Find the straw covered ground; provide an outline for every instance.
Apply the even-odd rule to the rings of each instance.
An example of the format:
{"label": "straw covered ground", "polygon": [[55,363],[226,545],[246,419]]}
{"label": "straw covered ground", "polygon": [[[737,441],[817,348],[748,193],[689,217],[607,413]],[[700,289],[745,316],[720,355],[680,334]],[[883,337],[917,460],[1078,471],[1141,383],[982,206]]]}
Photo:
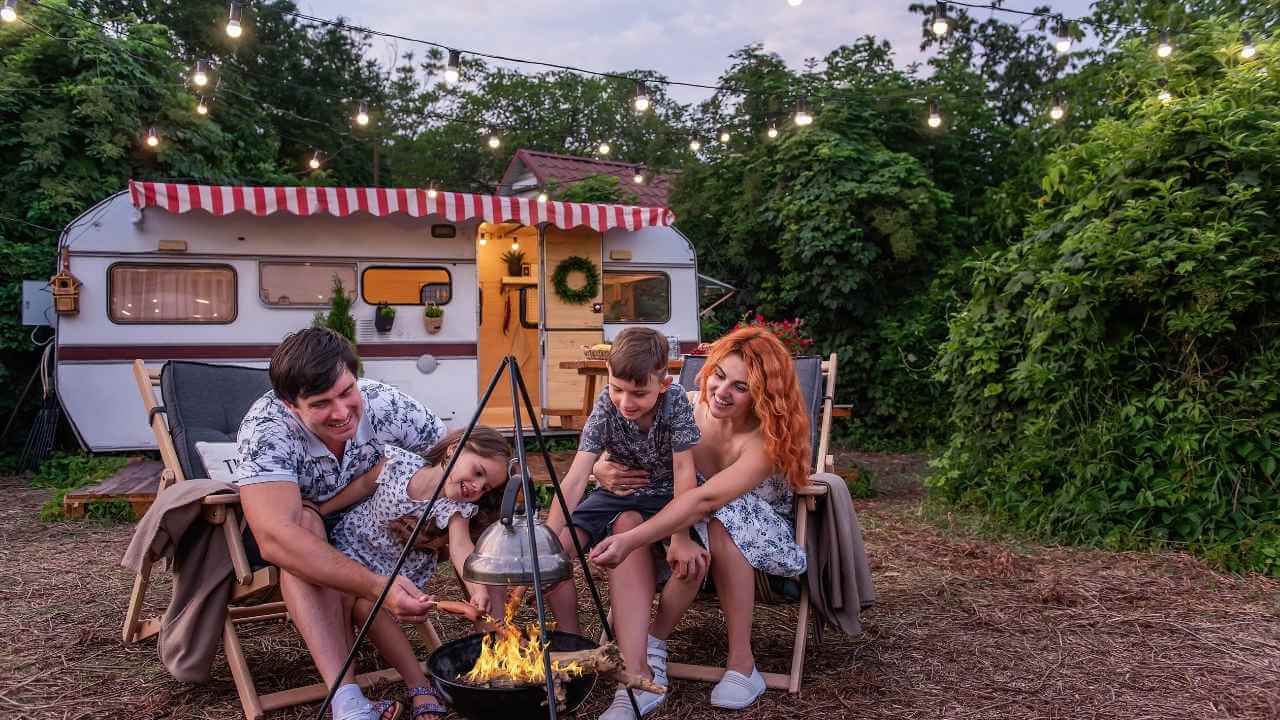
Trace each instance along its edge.
{"label": "straw covered ground", "polygon": [[[880,495],[858,503],[880,601],[865,617],[865,634],[855,639],[828,632],[821,644],[811,644],[804,689],[798,698],[774,691],[750,711],[717,714],[707,704],[708,684],[675,682],[667,706],[654,717],[830,718],[1280,718],[1280,581],[1218,574],[1190,557],[1174,554],[1123,554],[991,540],[968,533],[945,518],[933,523],[920,513],[922,459],[903,455],[844,455],[874,470]],[[216,658],[212,682],[198,686],[175,683],[162,669],[151,641],[123,648],[119,628],[132,577],[117,565],[132,527],[84,522],[44,524],[35,519],[46,492],[30,489],[21,478],[0,479],[0,490],[9,500],[0,510],[0,716],[15,718],[224,718],[240,716],[239,704],[222,656]],[[276,623],[245,641],[262,692],[316,679],[297,633]],[[723,623],[713,602],[697,605],[672,643],[672,658],[711,663],[723,657]],[[789,657],[794,606],[759,607],[756,624],[758,662],[763,669],[783,670]],[[166,574],[158,571],[150,609],[161,610],[168,591]],[[612,694],[598,687],[583,715],[592,718]],[[312,717],[315,705],[272,715],[278,719]],[[458,623],[445,622],[446,636],[466,632]],[[452,592],[452,580],[441,578],[436,590]],[[400,692],[399,687],[383,687],[378,694]],[[376,660],[366,652],[364,667]]]}

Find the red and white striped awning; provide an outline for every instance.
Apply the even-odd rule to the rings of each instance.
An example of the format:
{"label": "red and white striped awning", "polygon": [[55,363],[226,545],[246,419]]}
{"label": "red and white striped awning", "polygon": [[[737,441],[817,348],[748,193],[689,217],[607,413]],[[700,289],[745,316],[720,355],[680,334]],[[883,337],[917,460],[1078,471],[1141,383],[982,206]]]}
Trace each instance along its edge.
{"label": "red and white striped awning", "polygon": [[454,223],[472,219],[482,219],[487,222],[519,222],[529,225],[548,223],[562,229],[570,229],[584,225],[601,232],[617,228],[629,230],[672,225],[674,214],[668,208],[549,201],[542,204],[533,198],[482,195],[439,191],[429,198],[427,190],[411,188],[258,187],[244,186],[220,186],[130,181],[129,190],[133,206],[142,209],[156,207],[176,214],[200,209],[218,217],[241,211],[263,216],[284,212],[300,216],[324,214],[341,217],[363,212],[379,217],[401,212],[413,217],[437,216]]}

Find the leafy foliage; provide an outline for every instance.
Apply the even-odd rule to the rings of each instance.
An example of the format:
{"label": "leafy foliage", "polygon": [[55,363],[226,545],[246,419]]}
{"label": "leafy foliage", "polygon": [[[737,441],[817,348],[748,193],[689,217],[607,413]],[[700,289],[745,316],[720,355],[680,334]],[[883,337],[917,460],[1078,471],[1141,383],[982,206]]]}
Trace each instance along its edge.
{"label": "leafy foliage", "polygon": [[351,311],[354,301],[353,295],[345,289],[341,280],[338,276],[334,274],[330,300],[330,310],[326,313],[317,313],[313,320],[312,327],[326,327],[345,337],[354,346],[356,342],[356,326],[355,319]]}
{"label": "leafy foliage", "polygon": [[[42,463],[32,480],[32,486],[53,490],[53,496],[41,507],[40,516],[41,521],[49,522],[66,519],[63,510],[63,498],[70,491],[105,480],[127,464],[127,459],[119,456],[94,456],[76,453],[56,453]],[[126,502],[90,503],[86,508],[87,517],[116,521],[128,521],[131,517],[131,508]]]}
{"label": "leafy foliage", "polygon": [[1126,547],[1177,542],[1228,566],[1280,573],[1280,500],[1276,475],[1280,449],[1280,342],[1272,315],[1280,298],[1280,228],[1272,210],[1280,200],[1280,172],[1272,159],[1280,152],[1280,67],[1271,51],[1246,64],[1230,51],[1240,29],[1202,21],[1184,40],[1169,82],[1176,99],[1166,105],[1155,99],[1155,74],[1146,43],[1131,43],[1114,70],[1124,117],[1102,120],[1077,142],[1049,156],[1040,209],[1029,218],[1023,240],[973,265],[972,299],[952,321],[937,375],[950,389],[952,435],[931,485],[946,500],[982,508],[1012,526],[1060,538]]}

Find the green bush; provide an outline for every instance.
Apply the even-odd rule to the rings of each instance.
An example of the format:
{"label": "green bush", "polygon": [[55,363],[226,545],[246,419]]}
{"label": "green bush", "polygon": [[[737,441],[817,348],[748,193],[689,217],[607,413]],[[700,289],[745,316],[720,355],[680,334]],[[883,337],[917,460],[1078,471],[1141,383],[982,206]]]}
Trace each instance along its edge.
{"label": "green bush", "polygon": [[[40,510],[40,520],[48,522],[67,519],[63,513],[63,498],[69,491],[99,482],[109,477],[126,465],[127,461],[124,457],[57,453],[42,463],[30,482],[34,487],[51,489],[53,494]],[[131,519],[131,508],[126,501],[89,504],[85,512],[88,517],[108,520],[125,521]]]}
{"label": "green bush", "polygon": [[[1200,23],[1180,47],[1177,64],[1155,65],[1148,45],[1133,45],[1118,63],[1111,79],[1117,103],[1127,98],[1127,113],[1099,123],[1079,141],[1049,156],[1040,209],[1029,218],[1022,241],[973,265],[972,299],[950,323],[950,335],[940,354],[938,378],[950,385],[952,435],[929,484],[944,501],[984,510],[1006,526],[1060,539],[1119,547],[1177,546],[1190,549],[1225,567],[1280,573],[1280,495],[1276,487],[1280,448],[1280,335],[1271,314],[1280,310],[1280,164],[1280,47],[1266,42],[1252,63],[1237,56],[1240,28]],[[1157,99],[1157,78],[1167,70],[1174,99],[1166,104]]]}

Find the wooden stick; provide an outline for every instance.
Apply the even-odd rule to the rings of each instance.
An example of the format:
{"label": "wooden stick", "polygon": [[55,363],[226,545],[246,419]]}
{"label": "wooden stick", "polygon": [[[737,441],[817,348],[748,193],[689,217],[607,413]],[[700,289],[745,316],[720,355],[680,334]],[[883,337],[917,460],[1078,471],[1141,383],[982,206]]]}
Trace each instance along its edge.
{"label": "wooden stick", "polygon": [[569,652],[551,652],[551,662],[564,666],[570,663],[577,663],[584,673],[594,673],[604,676],[611,676],[624,686],[664,695],[666,688],[655,683],[651,679],[626,671],[624,661],[615,643],[608,643],[603,646],[588,650]]}

